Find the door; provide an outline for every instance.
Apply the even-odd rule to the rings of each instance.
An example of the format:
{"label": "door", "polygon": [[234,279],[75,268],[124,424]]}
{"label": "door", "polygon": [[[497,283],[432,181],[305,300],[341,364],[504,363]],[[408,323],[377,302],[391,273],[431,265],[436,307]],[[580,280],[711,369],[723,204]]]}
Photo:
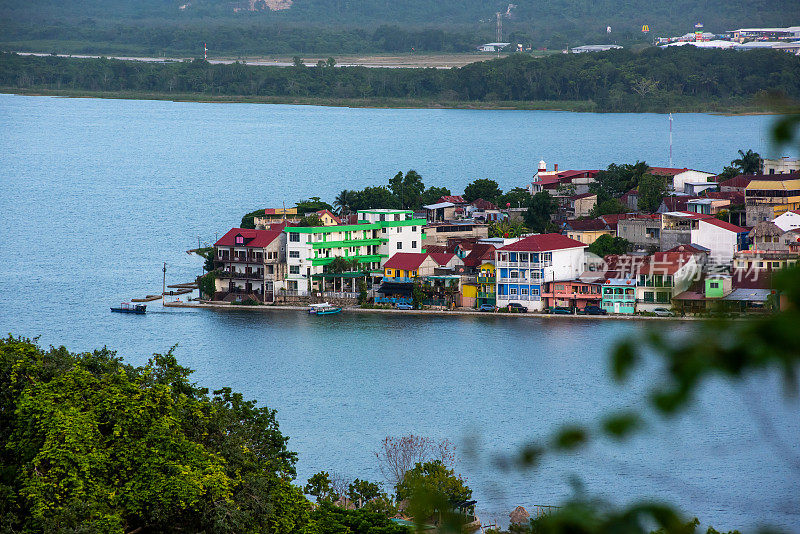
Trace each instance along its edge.
{"label": "door", "polygon": [[620,304],[619,302],[615,302],[614,305],[614,312],[615,314],[619,314],[620,312]]}

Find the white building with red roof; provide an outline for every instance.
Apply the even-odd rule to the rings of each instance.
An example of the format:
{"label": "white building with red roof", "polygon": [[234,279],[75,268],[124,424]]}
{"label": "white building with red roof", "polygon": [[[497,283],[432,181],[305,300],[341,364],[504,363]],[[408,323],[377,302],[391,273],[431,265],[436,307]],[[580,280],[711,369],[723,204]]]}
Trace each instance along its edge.
{"label": "white building with red roof", "polygon": [[215,282],[215,294],[213,299],[230,301],[251,299],[267,302],[274,301],[275,290],[282,288],[286,267],[285,247],[286,237],[282,231],[233,228],[220,238],[214,245],[215,262],[218,272]]}
{"label": "white building with red roof", "polygon": [[713,173],[684,168],[649,167],[648,173],[655,176],[661,176],[668,179],[668,185],[673,191],[684,192],[687,184],[698,184],[710,182],[715,175]]}
{"label": "white building with red roof", "polygon": [[785,232],[792,230],[800,229],[800,209],[785,212],[772,220],[773,223]]}
{"label": "white building with red roof", "polygon": [[585,250],[588,245],[559,234],[537,234],[525,238],[495,250],[496,282],[496,298],[497,306],[502,307],[512,303],[517,303],[531,310],[539,311],[543,308],[541,297],[544,282],[577,279],[585,269]]}
{"label": "white building with red roof", "polygon": [[702,272],[702,267],[697,260],[698,256],[690,252],[658,252],[648,257],[638,268],[638,282],[636,290],[636,311],[652,311],[657,308],[671,307],[673,297],[687,290],[694,280],[698,280]]}
{"label": "white building with red roof", "polygon": [[697,226],[691,230],[691,243],[709,249],[709,261],[719,264],[730,265],[736,252],[745,248],[749,230],[716,218],[711,217],[697,221]]}

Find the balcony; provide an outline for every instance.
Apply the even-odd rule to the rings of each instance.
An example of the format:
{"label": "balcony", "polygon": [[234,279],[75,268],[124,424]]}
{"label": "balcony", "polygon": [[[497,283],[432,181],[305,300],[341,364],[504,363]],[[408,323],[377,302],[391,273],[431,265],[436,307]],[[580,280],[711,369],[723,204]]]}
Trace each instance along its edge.
{"label": "balcony", "polygon": [[401,283],[413,283],[415,279],[414,278],[406,277],[392,277],[384,276],[382,280],[386,282]]}
{"label": "balcony", "polygon": [[240,279],[263,280],[264,276],[263,272],[255,272],[247,273],[227,271],[221,271],[219,275],[219,279]]}
{"label": "balcony", "polygon": [[496,295],[494,292],[479,292],[481,291],[477,292],[477,298],[479,298],[494,299]]}
{"label": "balcony", "polygon": [[216,260],[221,262],[238,263],[265,263],[265,260],[263,256],[225,256],[221,257],[217,257]]}
{"label": "balcony", "polygon": [[478,276],[477,279],[477,283],[492,284],[494,284],[496,280],[496,276]]}

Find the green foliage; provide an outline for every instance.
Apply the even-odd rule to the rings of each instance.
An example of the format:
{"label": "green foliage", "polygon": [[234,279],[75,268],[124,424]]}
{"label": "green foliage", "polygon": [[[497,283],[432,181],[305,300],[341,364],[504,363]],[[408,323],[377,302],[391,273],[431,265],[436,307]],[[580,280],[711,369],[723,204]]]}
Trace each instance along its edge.
{"label": "green foliage", "polygon": [[412,302],[414,309],[420,309],[423,301],[427,299],[427,296],[420,282],[415,281],[413,285],[412,292]]}
{"label": "green foliage", "polygon": [[619,237],[613,237],[607,234],[599,236],[588,248],[588,251],[602,258],[608,255],[615,255],[627,253],[630,248],[630,242],[623,238]]}
{"label": "green foliage", "polygon": [[322,221],[318,215],[314,213],[312,213],[301,218],[298,225],[302,227],[319,227],[324,225]]}
{"label": "green foliage", "polygon": [[371,209],[396,209],[400,208],[400,201],[386,186],[379,186],[377,187],[367,187],[362,190],[354,192],[354,198],[351,204],[352,211]]}
{"label": "green foliage", "polygon": [[466,484],[462,477],[454,473],[453,469],[448,468],[441,461],[436,460],[423,463],[417,463],[414,468],[405,473],[404,480],[395,487],[397,501],[410,500],[412,508],[416,507],[414,512],[415,521],[426,520],[435,514],[448,511],[452,511],[455,506],[472,498],[472,491]]}
{"label": "green foliage", "polygon": [[304,492],[315,497],[318,503],[331,500],[334,500],[339,497],[333,491],[330,475],[326,471],[322,471],[309,478],[304,489]]}
{"label": "green foliage", "polygon": [[8,445],[0,450],[0,495],[17,495],[15,499],[0,502],[6,528],[29,531],[127,532],[139,528],[163,532],[183,530],[225,532],[289,532],[308,514],[308,503],[289,482],[294,473],[295,454],[286,450],[287,439],[280,434],[274,411],[260,407],[225,388],[211,395],[188,380],[191,371],[178,365],[172,353],[154,355],[145,367],[131,367],[107,350],[73,355],[63,348],[44,351],[27,340],[10,337],[0,341],[0,442]]}
{"label": "green foliage", "polygon": [[314,212],[325,210],[333,211],[333,207],[329,204],[321,200],[320,197],[311,197],[310,199],[303,201],[297,202],[296,205],[297,212],[302,215]]}
{"label": "green foliage", "polygon": [[394,195],[399,199],[400,207],[404,209],[419,209],[422,205],[422,200],[425,189],[421,176],[415,170],[409,170],[404,177],[403,172],[398,172],[389,182],[389,187]]}
{"label": "green foliage", "polygon": [[612,199],[618,199],[628,191],[638,186],[640,178],[648,171],[648,165],[644,162],[638,161],[634,164],[610,164],[606,170],[600,171],[596,177],[594,182],[589,185],[590,191],[598,196],[598,205]]}
{"label": "green foliage", "polygon": [[345,215],[352,212],[352,205],[356,198],[356,191],[346,190],[342,190],[337,196],[334,201],[334,205],[338,210],[338,215]]}
{"label": "green foliage", "polygon": [[374,499],[378,498],[381,494],[380,487],[376,484],[365,480],[355,479],[354,482],[348,485],[347,497],[360,508]]}
{"label": "green foliage", "polygon": [[215,281],[216,277],[216,273],[213,271],[211,271],[198,278],[198,286],[201,296],[207,299],[212,299],[216,291]]}
{"label": "green foliage", "polygon": [[489,237],[519,237],[529,232],[529,230],[522,221],[508,219],[501,221],[489,223]]}
{"label": "green foliage", "polygon": [[327,266],[326,272],[329,272],[338,274],[355,271],[359,270],[359,264],[357,259],[352,260],[340,256],[336,256]]}
{"label": "green foliage", "polygon": [[243,216],[240,224],[240,228],[247,229],[255,229],[254,218],[263,216],[265,211],[264,209],[259,209],[248,213]]}
{"label": "green foliage", "polygon": [[481,199],[494,203],[498,197],[502,196],[502,191],[496,181],[489,179],[477,179],[467,185],[464,191],[464,199],[468,202],[472,202],[480,198]]}
{"label": "green foliage", "polygon": [[640,178],[638,186],[638,206],[639,210],[650,213],[656,212],[661,203],[663,198],[666,194],[667,188],[666,178],[660,176],[656,176],[646,173]]}
{"label": "green foliage", "polygon": [[410,534],[410,529],[392,522],[385,514],[371,510],[369,507],[355,510],[349,510],[335,506],[328,502],[322,502],[318,508],[311,513],[310,522],[307,528],[303,530],[300,534]]}
{"label": "green foliage", "polygon": [[[800,98],[800,57],[773,50],[757,50],[742,54],[718,50],[701,50],[694,47],[673,47],[668,49],[649,49],[639,53],[623,50],[591,54],[558,54],[542,58],[520,54],[452,69],[402,69],[353,67],[321,68],[290,68],[236,64],[212,64],[202,60],[161,63],[148,63],[103,59],[21,56],[10,53],[0,54],[0,86],[25,91],[55,90],[136,93],[187,98],[284,99],[319,98],[401,103],[405,100],[440,103],[513,102],[520,106],[542,107],[543,103],[590,102],[585,109],[597,111],[717,110],[756,105],[756,98],[763,94],[765,78],[771,80],[770,89],[791,98]],[[641,77],[658,80],[657,88],[642,95],[636,81]],[[607,194],[615,198],[625,192],[619,186],[632,184],[609,184]]]}
{"label": "green foliage", "polygon": [[362,307],[366,303],[368,298],[367,285],[365,280],[358,280],[358,302]]}
{"label": "green foliage", "polygon": [[616,198],[609,198],[609,199],[599,202],[590,210],[589,217],[594,218],[604,215],[626,213],[630,211],[627,205]]}
{"label": "green foliage", "polygon": [[450,189],[443,187],[430,186],[424,191],[422,198],[422,205],[428,205],[436,203],[441,196],[447,196],[451,195]]}
{"label": "green foliage", "polygon": [[532,197],[526,188],[515,187],[506,193],[499,196],[496,200],[496,204],[501,208],[511,207],[512,208],[518,208],[527,207],[530,203]]}
{"label": "green foliage", "polygon": [[739,158],[732,160],[731,164],[740,170],[742,174],[753,175],[761,172],[763,161],[759,154],[750,149],[749,148],[745,153],[741,148],[738,152],[740,156]]}
{"label": "green foliage", "polygon": [[558,207],[557,203],[553,197],[546,191],[542,191],[532,197],[527,211],[524,216],[525,225],[534,232],[543,233],[555,231],[557,227],[551,220],[551,215],[557,211]]}
{"label": "green foliage", "polygon": [[718,181],[721,182],[737,176],[741,174],[741,170],[733,166],[724,166],[723,171],[718,174]]}

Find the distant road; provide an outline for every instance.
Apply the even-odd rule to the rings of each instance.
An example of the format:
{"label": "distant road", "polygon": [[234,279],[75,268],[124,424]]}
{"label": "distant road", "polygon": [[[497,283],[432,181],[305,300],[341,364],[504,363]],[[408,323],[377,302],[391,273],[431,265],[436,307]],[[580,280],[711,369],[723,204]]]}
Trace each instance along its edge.
{"label": "distant road", "polygon": [[[337,67],[348,66],[361,66],[375,68],[433,68],[446,69],[459,67],[472,63],[502,57],[495,54],[464,53],[466,54],[444,54],[436,55],[432,54],[383,56],[341,56],[335,57]],[[248,65],[289,67],[293,65],[292,57],[278,56],[273,58],[266,57],[242,58],[211,58],[206,61],[213,64],[231,64],[237,62],[244,63]],[[109,57],[113,59],[157,63],[167,63],[195,59],[187,58],[111,56],[74,54],[57,54],[58,57],[87,58]],[[326,60],[328,56],[315,56],[308,58],[303,58],[304,64],[308,66],[315,66],[319,60]],[[20,55],[45,57],[52,55],[48,53],[15,52]]]}

